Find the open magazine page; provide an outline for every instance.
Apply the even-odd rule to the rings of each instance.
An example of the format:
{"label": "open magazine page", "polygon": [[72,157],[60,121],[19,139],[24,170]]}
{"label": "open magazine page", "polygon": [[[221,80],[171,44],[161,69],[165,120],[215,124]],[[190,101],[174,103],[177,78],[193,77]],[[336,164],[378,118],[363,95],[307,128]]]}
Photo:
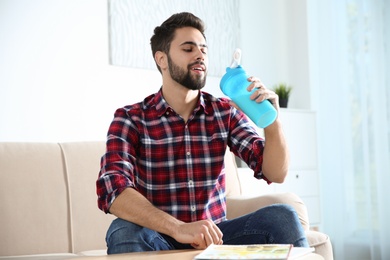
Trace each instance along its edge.
{"label": "open magazine page", "polygon": [[297,259],[302,256],[306,255],[315,251],[314,248],[295,247],[293,247],[290,253],[288,260],[292,260]]}
{"label": "open magazine page", "polygon": [[259,244],[257,245],[211,245],[201,253],[194,258],[196,260],[201,260],[224,259],[259,259],[263,260],[272,259],[288,259],[292,246],[291,244]]}

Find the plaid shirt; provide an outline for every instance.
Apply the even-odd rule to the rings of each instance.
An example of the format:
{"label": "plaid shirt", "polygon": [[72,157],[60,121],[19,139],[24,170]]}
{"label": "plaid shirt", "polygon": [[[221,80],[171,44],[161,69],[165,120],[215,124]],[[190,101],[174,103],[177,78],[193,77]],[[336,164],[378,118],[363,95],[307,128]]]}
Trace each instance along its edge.
{"label": "plaid shirt", "polygon": [[101,160],[101,168],[97,182],[98,207],[108,214],[110,206],[117,196],[127,187],[132,187],[142,194],[156,207],[185,222],[190,222],[206,219],[212,219],[216,224],[226,219],[225,181],[224,156],[227,147],[246,162],[254,171],[255,178],[262,178],[262,164],[264,140],[260,138],[243,113],[231,106],[226,99],[218,99],[202,91],[197,105],[188,121],[184,121],[165,101],[161,91],[146,98],[143,102],[121,108],[117,110],[108,132],[107,150]]}

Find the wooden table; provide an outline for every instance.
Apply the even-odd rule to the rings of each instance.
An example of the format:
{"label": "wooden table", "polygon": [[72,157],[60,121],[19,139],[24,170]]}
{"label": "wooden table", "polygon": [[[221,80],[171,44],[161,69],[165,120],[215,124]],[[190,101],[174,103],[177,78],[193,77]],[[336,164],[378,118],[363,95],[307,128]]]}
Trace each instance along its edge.
{"label": "wooden table", "polygon": [[[100,260],[123,260],[134,259],[160,260],[191,260],[203,250],[171,250],[169,251],[162,251],[148,252],[132,253],[120,254],[100,256],[88,256],[73,258],[71,259]],[[294,259],[299,260],[323,260],[323,257],[317,254],[310,254]]]}

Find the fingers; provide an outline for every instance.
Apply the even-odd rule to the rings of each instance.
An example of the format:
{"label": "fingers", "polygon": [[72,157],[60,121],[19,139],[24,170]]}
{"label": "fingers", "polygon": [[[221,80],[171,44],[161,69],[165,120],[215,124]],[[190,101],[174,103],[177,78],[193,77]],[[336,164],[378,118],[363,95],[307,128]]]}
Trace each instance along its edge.
{"label": "fingers", "polygon": [[273,91],[268,89],[258,78],[254,77],[249,77],[248,80],[249,81],[253,83],[248,86],[247,90],[251,92],[250,99],[255,101],[259,103],[267,99],[271,101],[272,103],[276,103],[273,101],[278,98],[277,94]]}
{"label": "fingers", "polygon": [[222,235],[223,237],[223,235],[219,228],[211,221],[206,220],[203,224],[200,231],[201,231],[200,236],[197,238],[199,239],[197,243],[198,247],[206,248],[212,244],[216,244],[218,245],[223,244]]}
{"label": "fingers", "polygon": [[229,100],[229,104],[239,110],[241,110],[237,105],[236,103],[231,100]]}
{"label": "fingers", "polygon": [[212,239],[211,243],[216,244],[221,244],[223,243],[222,239],[223,235],[219,228],[212,222],[211,223],[211,228],[208,228],[208,232],[211,236]]}
{"label": "fingers", "polygon": [[181,226],[181,230],[179,235],[174,238],[179,242],[184,243],[188,243],[196,249],[203,249],[207,247],[212,244],[222,244],[223,240],[222,239],[223,235],[217,225],[210,220],[204,220],[191,223],[187,223]]}
{"label": "fingers", "polygon": [[202,227],[201,234],[205,243],[206,247],[212,244],[216,244],[218,245],[223,243],[222,238],[223,235],[219,228],[212,222],[210,221],[206,221]]}

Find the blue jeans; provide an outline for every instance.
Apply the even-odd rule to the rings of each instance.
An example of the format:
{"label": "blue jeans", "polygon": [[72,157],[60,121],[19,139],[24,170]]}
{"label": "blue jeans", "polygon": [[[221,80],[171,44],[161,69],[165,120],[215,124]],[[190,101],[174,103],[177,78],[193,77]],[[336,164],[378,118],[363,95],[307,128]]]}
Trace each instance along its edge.
{"label": "blue jeans", "polygon": [[[290,206],[282,204],[275,204],[258,210],[254,212],[235,219],[223,221],[217,225],[223,233],[223,244],[292,244],[297,247],[307,247],[309,246],[303,229],[301,225],[297,214],[294,209]],[[183,249],[188,249],[193,248],[189,245],[179,243],[172,238],[163,234],[157,232],[118,218],[113,221],[107,232],[106,240],[108,249],[106,253],[111,254],[131,252]]]}

